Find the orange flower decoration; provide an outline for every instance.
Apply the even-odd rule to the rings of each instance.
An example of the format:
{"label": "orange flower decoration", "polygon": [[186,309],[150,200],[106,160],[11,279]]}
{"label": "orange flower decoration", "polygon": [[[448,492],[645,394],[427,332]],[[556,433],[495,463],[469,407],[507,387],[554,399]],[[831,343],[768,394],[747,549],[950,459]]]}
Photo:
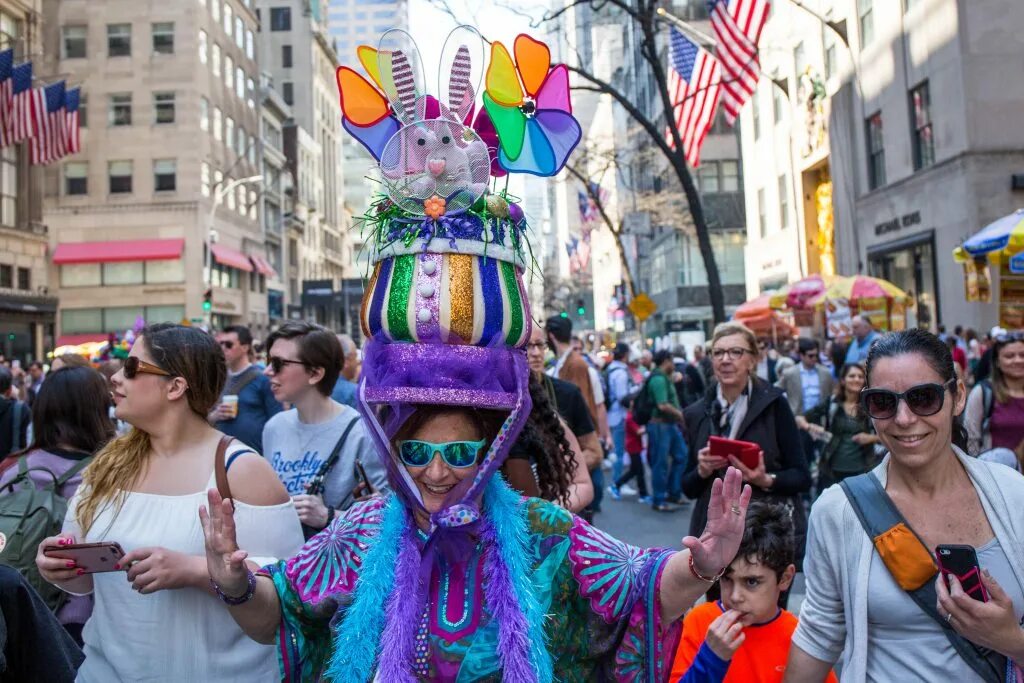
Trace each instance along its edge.
{"label": "orange flower decoration", "polygon": [[424,201],[424,214],[435,220],[443,216],[445,212],[446,202],[444,198],[434,195]]}

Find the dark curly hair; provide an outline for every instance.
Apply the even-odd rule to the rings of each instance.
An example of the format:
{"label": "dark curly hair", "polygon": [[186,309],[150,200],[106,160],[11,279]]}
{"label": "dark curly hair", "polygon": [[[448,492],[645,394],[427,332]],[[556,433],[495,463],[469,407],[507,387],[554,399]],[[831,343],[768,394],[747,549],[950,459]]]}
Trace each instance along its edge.
{"label": "dark curly hair", "polygon": [[534,463],[538,485],[542,498],[564,505],[568,505],[571,482],[577,465],[576,456],[564,434],[559,415],[546,390],[543,380],[538,379],[531,373],[529,388],[533,406],[529,417],[517,441],[516,447],[531,455]]}
{"label": "dark curly hair", "polygon": [[756,563],[773,570],[780,579],[788,566],[795,563],[796,552],[795,531],[791,514],[788,508],[780,504],[758,501],[750,504],[747,512],[743,537],[737,555],[752,563]]}

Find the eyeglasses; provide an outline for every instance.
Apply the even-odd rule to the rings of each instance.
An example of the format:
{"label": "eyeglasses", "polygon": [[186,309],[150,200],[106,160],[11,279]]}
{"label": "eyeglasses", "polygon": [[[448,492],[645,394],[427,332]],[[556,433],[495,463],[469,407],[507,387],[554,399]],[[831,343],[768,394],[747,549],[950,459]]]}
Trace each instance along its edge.
{"label": "eyeglasses", "polygon": [[130,356],[124,360],[123,371],[124,376],[128,379],[133,379],[140,373],[161,376],[172,376],[171,373],[157,366],[141,360],[138,357]]}
{"label": "eyeglasses", "polygon": [[543,351],[546,350],[547,346],[546,342],[531,342],[526,345],[526,348],[528,351],[533,350],[539,350]]}
{"label": "eyeglasses", "polygon": [[267,360],[275,375],[281,372],[285,365],[292,364],[306,366],[304,362],[295,360],[285,359],[276,356],[272,356]]}
{"label": "eyeglasses", "polygon": [[435,443],[418,440],[407,440],[397,443],[400,458],[405,465],[412,467],[424,467],[430,464],[435,453],[439,452],[446,464],[453,468],[462,469],[473,466],[476,462],[480,451],[486,444],[486,440],[474,441],[458,441]]}
{"label": "eyeglasses", "polygon": [[943,384],[929,383],[917,385],[904,392],[900,393],[885,389],[866,389],[861,392],[861,402],[865,411],[871,418],[881,420],[894,418],[898,410],[899,401],[903,400],[914,414],[923,417],[931,416],[939,412],[943,408],[946,389],[956,383],[955,379]]}
{"label": "eyeglasses", "polygon": [[228,350],[232,349],[234,345],[234,341],[220,341],[219,344],[222,348]]}
{"label": "eyeglasses", "polygon": [[749,349],[737,347],[725,349],[720,348],[714,349],[711,352],[712,357],[716,360],[721,360],[727,356],[729,360],[735,361],[741,359],[746,354],[753,354],[754,352]]}

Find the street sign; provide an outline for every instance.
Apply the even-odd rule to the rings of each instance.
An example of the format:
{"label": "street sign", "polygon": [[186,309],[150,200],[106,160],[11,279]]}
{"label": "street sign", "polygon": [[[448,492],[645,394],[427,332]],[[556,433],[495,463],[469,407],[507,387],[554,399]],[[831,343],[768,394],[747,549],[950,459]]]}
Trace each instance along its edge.
{"label": "street sign", "polygon": [[640,293],[628,304],[628,308],[638,320],[645,321],[657,311],[657,305],[644,293]]}

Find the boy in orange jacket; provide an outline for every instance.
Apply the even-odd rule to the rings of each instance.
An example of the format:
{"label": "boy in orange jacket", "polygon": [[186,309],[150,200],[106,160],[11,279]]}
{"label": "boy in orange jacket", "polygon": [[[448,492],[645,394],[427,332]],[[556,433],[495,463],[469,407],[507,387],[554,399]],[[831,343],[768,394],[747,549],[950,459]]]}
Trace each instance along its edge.
{"label": "boy in orange jacket", "polygon": [[[670,681],[674,683],[779,683],[783,680],[792,635],[797,625],[797,617],[778,606],[779,595],[791,585],[795,572],[795,544],[793,526],[788,510],[783,506],[756,502],[749,506],[743,539],[737,555],[721,579],[721,600],[702,604],[691,610],[684,619],[683,634],[675,655]],[[835,674],[829,673],[828,683],[836,683]]]}

